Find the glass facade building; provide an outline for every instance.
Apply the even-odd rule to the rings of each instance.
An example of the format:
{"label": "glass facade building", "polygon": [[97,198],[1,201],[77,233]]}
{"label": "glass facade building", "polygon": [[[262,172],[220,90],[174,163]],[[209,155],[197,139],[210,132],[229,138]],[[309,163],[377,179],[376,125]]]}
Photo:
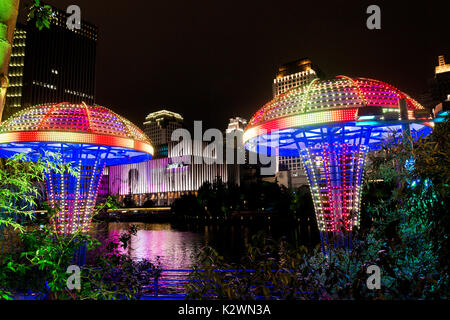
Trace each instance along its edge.
{"label": "glass facade building", "polygon": [[57,103],[63,101],[74,103],[80,103],[95,104],[95,73],[98,30],[96,26],[83,20],[81,22],[81,29],[69,30],[66,25],[67,15],[64,11],[53,8],[54,17],[51,21],[50,29],[37,30],[33,20],[24,25],[17,24],[14,36],[9,76],[10,85],[7,94],[3,121],[13,114],[28,107],[46,103]]}

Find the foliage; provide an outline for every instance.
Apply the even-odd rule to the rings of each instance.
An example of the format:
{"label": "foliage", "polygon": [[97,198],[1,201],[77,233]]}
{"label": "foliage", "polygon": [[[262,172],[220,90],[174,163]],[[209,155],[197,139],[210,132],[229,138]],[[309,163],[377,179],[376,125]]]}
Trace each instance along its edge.
{"label": "foliage", "polygon": [[130,195],[126,196],[121,205],[121,207],[126,208],[136,208],[137,206],[136,201],[133,199],[132,199]]}
{"label": "foliage", "polygon": [[212,183],[207,181],[199,188],[197,196],[191,195],[184,195],[175,201],[172,207],[173,212],[178,215],[183,216],[198,216],[229,217],[234,211],[247,210],[263,212],[270,212],[282,216],[294,218],[306,218],[314,219],[314,209],[310,192],[308,187],[302,187],[297,190],[290,190],[276,183],[261,181],[254,183],[249,186],[240,186],[230,183],[224,183],[219,177]]}
{"label": "foliage", "polygon": [[[414,261],[409,261],[407,256],[400,260],[392,256],[393,251],[388,248],[387,243],[370,236],[365,241],[356,241],[353,250],[337,249],[325,257],[318,247],[310,253],[306,247],[294,248],[283,240],[275,241],[262,234],[254,236],[253,243],[248,247],[247,256],[241,264],[229,264],[210,247],[203,248],[199,258],[201,268],[195,265],[191,276],[191,280],[187,286],[187,299],[240,299],[247,300],[270,299],[310,299],[314,300],[357,299],[421,299],[429,296],[435,281],[432,274],[427,273],[432,268],[424,263],[418,264]],[[369,265],[376,265],[380,267],[382,276],[382,285],[380,290],[369,290],[366,285],[367,275],[366,271]]]}
{"label": "foliage", "polygon": [[176,215],[181,216],[187,216],[191,217],[198,216],[206,216],[206,211],[200,200],[196,196],[192,194],[184,194],[174,202],[172,206],[172,210]]}
{"label": "foliage", "polygon": [[[427,297],[448,297],[450,288],[449,277],[450,251],[449,239],[450,221],[448,208],[449,192],[448,184],[450,173],[449,165],[450,151],[448,139],[449,133],[448,117],[443,123],[437,124],[432,134],[422,139],[405,143],[401,143],[391,140],[381,153],[376,157],[371,158],[372,165],[368,180],[382,179],[385,187],[390,187],[382,191],[383,195],[380,199],[371,198],[366,204],[366,209],[363,213],[373,221],[372,225],[376,234],[381,238],[385,238],[389,244],[390,254],[393,260],[407,265],[411,263],[411,268],[405,271],[405,284],[408,278],[412,289],[416,280],[419,288],[424,286],[423,282],[433,283],[432,289],[427,293]],[[367,193],[372,192],[381,186],[371,186],[368,182]],[[421,277],[420,281],[415,278]]]}
{"label": "foliage", "polygon": [[[193,299],[447,299],[450,295],[449,272],[449,211],[447,207],[449,192],[449,125],[447,121],[437,125],[433,133],[426,138],[415,141],[406,140],[402,143],[395,137],[387,141],[381,150],[370,155],[368,172],[364,189],[362,214],[364,222],[356,232],[352,250],[336,249],[325,256],[317,249],[312,252],[303,247],[295,249],[282,240],[274,241],[262,234],[254,238],[246,257],[240,264],[229,264],[210,247],[202,248],[200,259],[201,269],[196,265],[191,275],[192,281],[187,286],[188,298]],[[381,271],[381,290],[368,290],[366,283],[368,278],[367,269],[370,265],[377,265]],[[300,201],[294,199],[291,209],[305,205]]]}
{"label": "foliage", "polygon": [[142,208],[150,208],[155,206],[154,200],[153,202],[151,199],[147,199],[142,205]]}
{"label": "foliage", "polygon": [[104,214],[108,215],[108,210],[111,209],[117,209],[121,207],[121,205],[119,201],[118,200],[118,196],[116,195],[108,195],[107,197],[102,199],[98,199],[97,202],[95,209],[95,212],[93,218],[94,221],[97,216],[97,215]]}
{"label": "foliage", "polygon": [[67,284],[68,276],[67,267],[76,263],[74,258],[84,245],[90,251],[101,244],[88,235],[76,234],[69,236],[60,236],[45,228],[20,234],[21,240],[20,248],[12,254],[3,257],[0,261],[0,286],[4,293],[4,298],[14,296],[11,292],[20,293],[38,293],[38,297],[42,299],[58,299],[62,300],[71,299],[83,300],[88,299],[138,299],[142,294],[144,286],[160,275],[160,267],[154,265],[147,260],[133,261],[129,256],[120,253],[119,247],[126,249],[132,236],[136,234],[136,227],[132,227],[128,232],[124,233],[117,239],[112,239],[107,243],[105,252],[98,256],[94,265],[84,266],[81,270],[81,290],[69,290]]}
{"label": "foliage", "polygon": [[60,161],[62,155],[46,153],[42,158],[35,162],[31,162],[24,154],[18,154],[10,158],[5,160],[0,168],[0,230],[11,227],[20,231],[24,230],[19,220],[28,219],[33,219],[32,209],[36,206],[36,199],[41,196],[39,184],[44,182],[46,172],[53,171],[59,174],[66,171],[70,174],[74,175],[78,174],[76,170],[71,167],[69,162],[65,164]]}
{"label": "foliage", "polygon": [[[363,291],[363,286],[354,286],[350,277],[359,278],[364,275],[360,272],[365,266],[343,252],[338,251],[326,259],[318,249],[310,253],[306,247],[295,249],[282,239],[275,241],[269,238],[262,232],[253,237],[252,244],[248,247],[247,256],[241,264],[227,264],[211,247],[205,247],[201,252],[201,259],[202,271],[196,266],[191,276],[193,281],[187,285],[188,299],[242,299],[246,300],[265,299],[333,299],[346,297],[350,293]],[[369,252],[361,251],[366,255],[368,260],[375,260],[377,247],[373,246]]]}
{"label": "foliage", "polygon": [[120,253],[120,248],[127,249],[132,236],[136,236],[137,228],[133,224],[128,231],[122,234],[117,238],[110,239],[106,246],[107,251],[96,259],[95,267],[89,267],[87,274],[84,278],[86,284],[83,288],[81,296],[85,295],[92,299],[139,299],[142,295],[145,286],[159,278],[161,273],[161,268],[158,261],[156,265],[145,259],[135,261],[127,255]]}
{"label": "foliage", "polygon": [[289,209],[295,216],[301,220],[301,222],[312,221],[315,223],[315,213],[313,201],[311,193],[309,186],[305,185],[298,188],[297,190],[293,191],[292,197],[290,203],[289,202],[290,207]]}
{"label": "foliage", "polygon": [[[450,216],[448,207],[450,196],[450,190],[449,186],[450,182],[450,115],[448,115],[444,122],[436,124],[435,128],[432,134],[418,142],[414,147],[413,153],[415,158],[414,171],[414,179],[420,181],[415,189],[415,193],[421,196],[415,201],[421,206],[416,208],[421,211],[415,213],[421,218],[425,217],[429,227],[428,232],[433,244],[433,251],[436,252],[439,262],[438,266],[441,272],[446,274],[448,282],[450,277],[450,239],[449,235],[450,227]],[[446,283],[450,288],[450,283]]]}
{"label": "foliage", "polygon": [[44,228],[20,234],[20,250],[2,258],[0,278],[0,283],[2,287],[7,288],[16,292],[37,292],[41,297],[45,297],[49,299],[59,299],[71,295],[66,283],[68,276],[67,272],[67,267],[72,264],[76,252],[81,249],[85,243],[90,249],[94,244],[93,240],[89,237],[76,234],[66,237],[53,233],[50,229]]}
{"label": "foliage", "polygon": [[50,25],[51,21],[53,18],[53,14],[51,6],[47,5],[43,5],[40,0],[33,0],[35,1],[31,3],[28,8],[29,9],[28,20],[34,20],[36,26],[39,30],[43,30],[45,28],[50,29]]}
{"label": "foliage", "polygon": [[[37,205],[36,200],[42,196],[40,186],[44,181],[46,172],[51,170],[58,174],[65,172],[76,175],[77,171],[72,168],[69,163],[61,163],[61,154],[46,153],[38,160],[32,163],[24,154],[18,154],[10,158],[0,162],[0,236],[4,241],[6,236],[12,230],[22,233],[25,231],[22,223],[35,219],[32,211]],[[0,297],[7,300],[9,292],[0,289]],[[13,265],[13,261],[9,261],[12,263],[7,268],[12,271]],[[3,244],[0,252],[3,253]]]}

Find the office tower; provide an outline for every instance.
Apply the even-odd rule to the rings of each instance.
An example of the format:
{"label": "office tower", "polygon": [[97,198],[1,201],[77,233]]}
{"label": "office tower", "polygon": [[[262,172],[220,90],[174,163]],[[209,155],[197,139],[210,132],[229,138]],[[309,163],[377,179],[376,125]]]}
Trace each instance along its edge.
{"label": "office tower", "polygon": [[318,71],[314,69],[311,60],[307,58],[303,58],[285,64],[279,67],[276,77],[273,82],[273,98],[295,87],[303,86],[308,84],[309,82],[318,77]]}
{"label": "office tower", "polygon": [[10,86],[8,90],[3,120],[20,110],[34,105],[65,101],[73,103],[80,103],[95,104],[95,73],[97,38],[98,31],[97,27],[83,20],[81,22],[81,29],[69,30],[66,25],[67,13],[52,7],[54,16],[49,29],[38,30],[31,20],[25,25],[17,25],[14,37],[9,76]]}
{"label": "office tower", "polygon": [[144,131],[150,139],[155,147],[168,144],[171,140],[172,132],[179,128],[182,128],[184,120],[180,114],[166,110],[161,110],[148,114],[143,124],[144,126]]}
{"label": "office tower", "polygon": [[248,151],[244,149],[243,140],[243,134],[245,127],[247,124],[247,120],[240,117],[236,117],[230,119],[228,126],[225,132],[225,151],[226,161],[228,169],[228,181],[233,184],[240,185],[243,177],[241,176],[245,171],[248,166]]}
{"label": "office tower", "polygon": [[15,29],[13,41],[13,47],[12,49],[8,75],[9,83],[6,96],[5,109],[3,115],[3,120],[7,119],[7,114],[13,110],[20,110],[22,97],[23,82],[23,78],[25,62],[25,56],[26,38],[27,34],[24,26],[17,24]]}
{"label": "office tower", "polygon": [[226,130],[226,133],[230,133],[236,130],[244,131],[245,127],[247,124],[247,120],[244,119],[239,117],[234,117],[236,118],[231,118],[229,122],[228,127]]}
{"label": "office tower", "polygon": [[432,81],[431,94],[433,99],[436,104],[444,101],[449,99],[450,93],[450,64],[446,64],[444,56],[443,55],[438,57],[438,66],[435,67],[435,72],[434,81]]}

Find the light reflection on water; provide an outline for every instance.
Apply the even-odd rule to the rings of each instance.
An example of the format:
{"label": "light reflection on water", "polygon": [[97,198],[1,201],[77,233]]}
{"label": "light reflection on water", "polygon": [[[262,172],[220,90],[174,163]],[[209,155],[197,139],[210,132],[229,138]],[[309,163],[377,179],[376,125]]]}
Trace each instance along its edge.
{"label": "light reflection on water", "polygon": [[128,254],[134,260],[149,259],[152,263],[156,263],[158,259],[163,269],[182,269],[191,268],[196,262],[196,258],[200,250],[205,244],[203,235],[201,234],[189,231],[181,231],[173,229],[171,225],[167,223],[160,224],[138,223],[109,223],[107,227],[107,237],[105,237],[105,230],[99,231],[103,234],[103,238],[107,238],[120,237],[120,234],[125,232],[132,224],[136,225],[138,229],[137,234],[131,238],[130,245],[127,249],[120,248],[122,253]]}
{"label": "light reflection on water", "polygon": [[[198,254],[203,246],[209,245],[215,249],[229,262],[238,262],[242,256],[246,255],[247,247],[253,235],[261,229],[275,237],[286,236],[292,244],[305,244],[311,242],[310,236],[303,232],[301,238],[299,226],[284,226],[273,228],[269,225],[261,226],[225,225],[202,225],[174,226],[169,223],[116,222],[93,224],[93,236],[105,245],[108,239],[117,238],[123,233],[127,231],[132,224],[136,225],[138,230],[136,236],[131,237],[131,245],[121,252],[129,255],[133,260],[147,259],[154,263],[159,259],[162,269],[190,269],[195,264],[199,264]],[[91,261],[104,249],[102,247],[88,255],[87,260]]]}

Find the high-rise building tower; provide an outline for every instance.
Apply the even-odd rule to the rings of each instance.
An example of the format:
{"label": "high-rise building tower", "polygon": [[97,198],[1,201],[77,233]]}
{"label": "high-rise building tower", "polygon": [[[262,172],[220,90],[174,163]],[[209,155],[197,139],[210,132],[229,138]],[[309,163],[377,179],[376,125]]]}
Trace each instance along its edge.
{"label": "high-rise building tower", "polygon": [[446,63],[444,55],[440,55],[442,56],[438,56],[438,65],[434,69],[434,76],[427,80],[427,90],[421,94],[419,98],[419,102],[429,111],[433,110],[437,105],[450,100],[450,64]]}
{"label": "high-rise building tower", "polygon": [[[234,157],[233,163],[237,163],[237,156],[242,155],[241,161],[246,162],[247,157],[246,156],[246,151],[243,144],[243,133],[247,124],[247,120],[240,117],[234,117],[236,118],[231,118],[227,128],[225,132],[225,137],[224,144],[227,149],[229,145],[233,149]],[[236,139],[240,139],[239,141]],[[232,151],[227,151],[230,152]],[[242,164],[244,163],[239,163]]]}
{"label": "high-rise building tower", "polygon": [[239,117],[234,117],[236,118],[231,118],[227,129],[226,128],[226,133],[230,133],[234,131],[235,130],[239,130],[244,131],[245,127],[247,124],[247,120],[244,119]]}
{"label": "high-rise building tower", "polygon": [[[312,80],[317,78],[320,71],[316,70],[309,58],[303,58],[285,64],[279,67],[276,77],[273,82],[273,94],[274,98],[279,95],[293,88],[307,86]],[[290,176],[289,180],[293,187],[296,187],[307,184],[307,177],[304,171],[303,166],[299,157],[295,157],[277,156],[277,162],[278,166],[277,171],[289,171]]]}
{"label": "high-rise building tower", "polygon": [[448,99],[450,95],[450,64],[446,64],[444,56],[443,55],[438,57],[438,66],[435,67],[435,75],[433,83],[431,90],[432,97],[435,102],[439,103]]}
{"label": "high-rise building tower", "polygon": [[38,30],[32,20],[25,26],[18,24],[15,32],[10,66],[9,79],[10,84],[8,89],[3,120],[20,110],[27,107],[40,104],[65,101],[73,103],[85,102],[92,105],[95,101],[95,73],[97,38],[98,32],[97,27],[83,20],[81,22],[81,29],[69,30],[66,25],[67,13],[58,9],[52,8],[54,16],[51,22],[50,29]]}
{"label": "high-rise building tower", "polygon": [[27,34],[24,26],[17,24],[15,29],[13,41],[13,45],[9,67],[9,73],[8,75],[9,83],[6,96],[5,108],[3,114],[2,120],[4,120],[10,115],[16,111],[20,110],[22,104],[23,78],[25,62],[25,56],[26,38]]}
{"label": "high-rise building tower", "polygon": [[[226,160],[228,172],[228,181],[237,185],[241,185],[241,174],[245,172],[244,167],[248,166],[248,151],[244,148],[243,139],[243,133],[247,124],[247,120],[240,117],[236,117],[230,119],[228,126],[225,132],[225,141],[224,139],[225,148]],[[244,171],[240,170],[244,168]]]}
{"label": "high-rise building tower", "polygon": [[279,67],[279,68],[273,83],[273,96],[275,97],[295,87],[303,86],[308,84],[312,80],[317,77],[317,71],[313,69],[313,66],[311,60],[307,58],[303,58],[285,64]]}
{"label": "high-rise building tower", "polygon": [[144,126],[144,131],[151,140],[154,146],[158,146],[168,144],[171,140],[171,136],[173,131],[183,126],[184,119],[180,114],[166,110],[161,110],[148,114],[143,124]]}

